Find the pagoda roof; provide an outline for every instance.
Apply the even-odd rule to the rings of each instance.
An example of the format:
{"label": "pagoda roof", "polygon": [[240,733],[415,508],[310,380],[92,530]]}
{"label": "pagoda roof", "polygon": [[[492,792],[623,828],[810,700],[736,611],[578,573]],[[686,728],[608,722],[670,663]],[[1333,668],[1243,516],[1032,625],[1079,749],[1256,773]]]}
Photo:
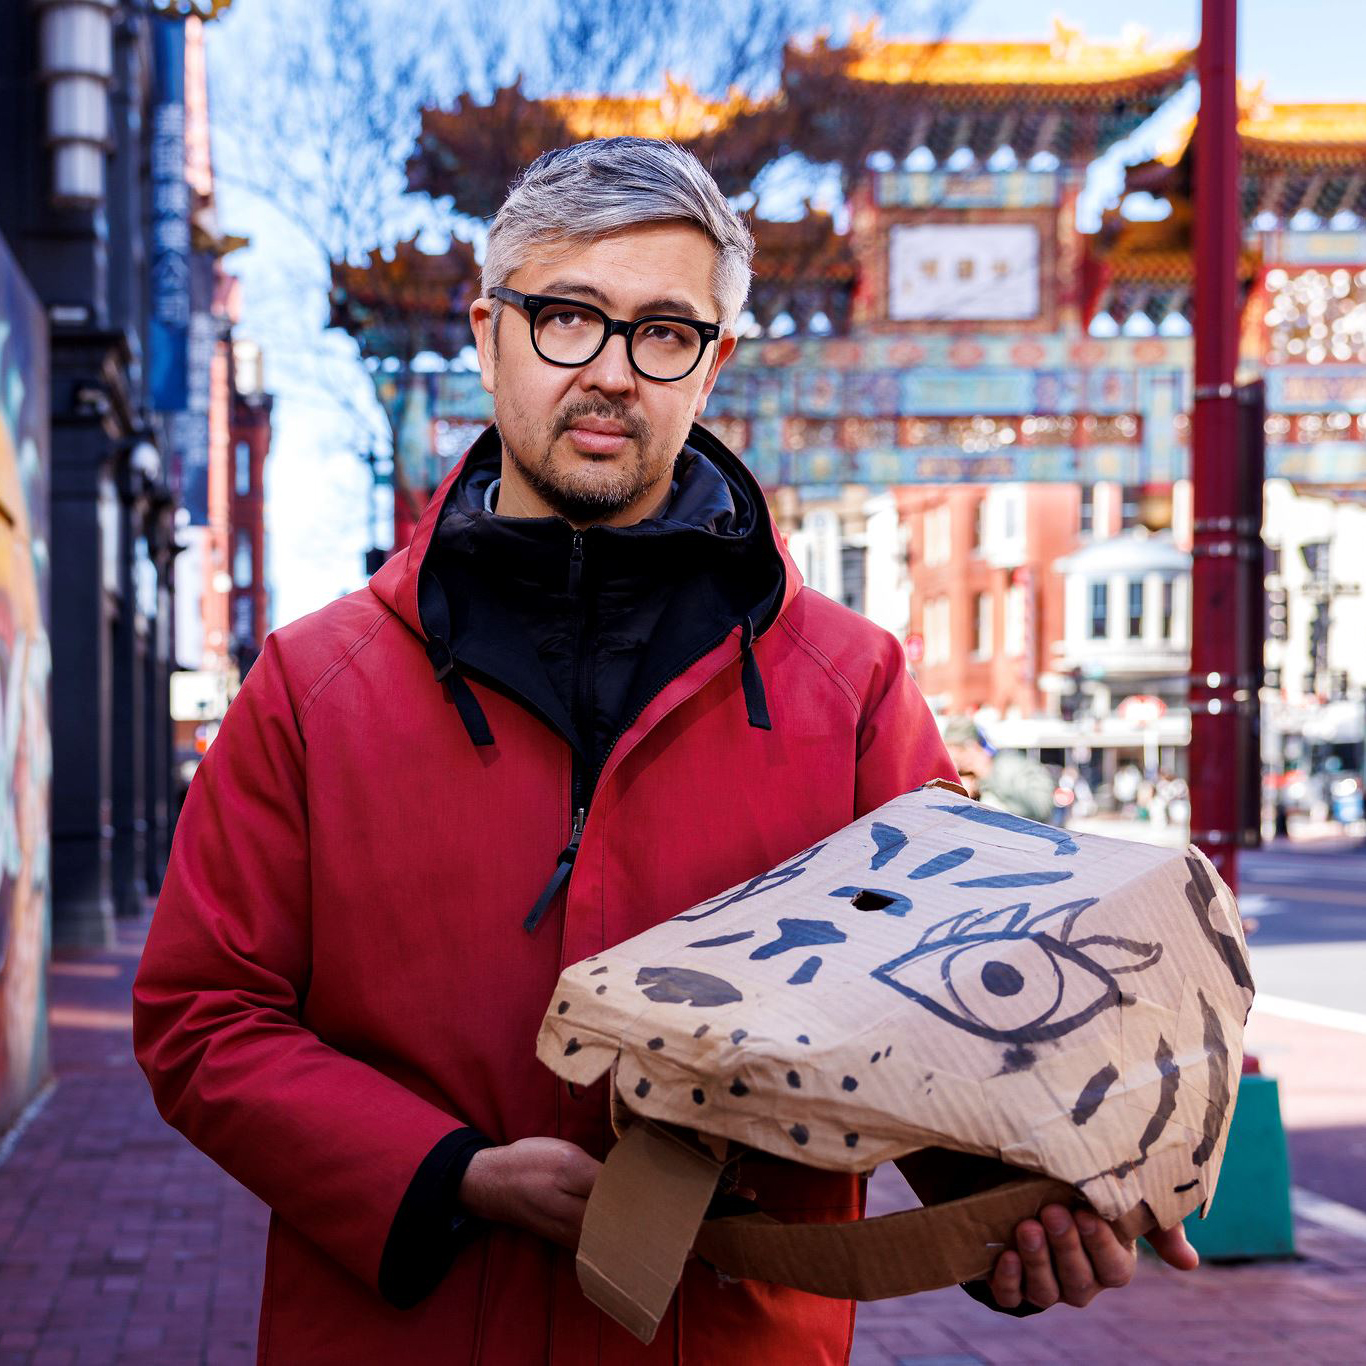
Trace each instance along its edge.
{"label": "pagoda roof", "polygon": [[[1120,323],[1140,311],[1158,323],[1171,312],[1190,317],[1193,299],[1194,271],[1193,239],[1194,217],[1191,201],[1181,196],[1171,201],[1171,213],[1164,219],[1128,219],[1115,209],[1104,214],[1100,231],[1089,238],[1084,266],[1087,319],[1103,311]],[[1262,259],[1255,246],[1241,252],[1238,272],[1241,289],[1248,290]]]}
{"label": "pagoda roof", "polygon": [[499,89],[485,106],[461,95],[449,110],[424,109],[416,147],[407,165],[409,190],[453,196],[460,212],[492,217],[517,174],[541,153],[592,137],[628,135],[669,138],[699,155],[727,194],[744,193],[765,166],[790,151],[843,166],[847,183],[859,178],[876,150],[901,158],[923,145],[942,160],[964,145],[982,160],[1007,145],[1023,160],[1043,150],[1080,165],[1135,129],[1189,78],[1194,69],[1194,53],[1185,49],[1150,49],[1140,42],[1100,43],[1057,23],[1048,41],[1011,43],[916,42],[880,39],[872,26],[857,31],[843,47],[820,37],[809,45],[787,44],[778,93],[759,101],[736,91],[712,98],[671,77],[660,93],[525,95],[519,83]]}
{"label": "pagoda roof", "polygon": [[471,341],[467,315],[468,305],[478,293],[480,273],[470,244],[453,237],[444,253],[429,253],[419,248],[415,237],[397,243],[390,254],[373,254],[364,264],[334,263],[329,297],[331,308],[329,326],[341,328],[356,339],[363,355],[409,358],[426,349],[451,357]]}
{"label": "pagoda roof", "polygon": [[1196,52],[1189,48],[1149,48],[1144,38],[1117,43],[1092,41],[1055,18],[1051,37],[1045,41],[978,42],[882,40],[871,24],[855,34],[845,48],[832,48],[821,38],[807,50],[789,49],[786,70],[793,74],[837,68],[851,81],[934,95],[961,105],[997,102],[1106,104],[1119,99],[1149,96],[1164,100],[1195,70]]}
{"label": "pagoda roof", "polygon": [[[1238,94],[1243,212],[1247,220],[1264,211],[1285,220],[1303,208],[1325,219],[1344,209],[1366,218],[1366,104],[1276,104],[1265,100],[1260,87],[1240,86]],[[1197,119],[1191,118],[1158,157],[1130,168],[1126,174],[1127,189],[1145,189],[1166,197],[1191,195]]]}

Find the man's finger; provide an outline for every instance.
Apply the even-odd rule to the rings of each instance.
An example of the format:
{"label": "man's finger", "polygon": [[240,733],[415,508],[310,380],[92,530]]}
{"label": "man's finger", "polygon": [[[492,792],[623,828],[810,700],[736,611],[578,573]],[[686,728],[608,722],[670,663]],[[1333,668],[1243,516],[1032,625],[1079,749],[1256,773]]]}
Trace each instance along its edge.
{"label": "man's finger", "polygon": [[1169,1265],[1180,1270],[1192,1270],[1199,1266],[1200,1260],[1198,1252],[1188,1241],[1183,1224],[1168,1230],[1154,1230],[1146,1235],[1146,1239],[1161,1259]]}
{"label": "man's finger", "polygon": [[1132,1245],[1121,1241],[1109,1224],[1087,1211],[1078,1211],[1075,1221],[1099,1287],[1114,1288],[1126,1285],[1132,1277],[1136,1263],[1136,1255]]}
{"label": "man's finger", "polygon": [[1093,1270],[1091,1260],[1083,1246],[1072,1214],[1062,1205],[1048,1205],[1041,1213],[1041,1219],[1047,1234],[1052,1255],[1053,1269],[1059,1287],[1061,1298],[1067,1303],[1076,1307],[1084,1307],[1100,1288]]}
{"label": "man's finger", "polygon": [[1011,1250],[1001,1254],[997,1261],[990,1283],[993,1297],[998,1305],[1005,1309],[1016,1309],[1021,1303],[1023,1298],[1022,1287],[1022,1269],[1019,1255]]}
{"label": "man's finger", "polygon": [[1016,1229],[1016,1243],[1023,1269],[1025,1298],[1040,1308],[1048,1308],[1057,1302],[1060,1296],[1059,1288],[1054,1274],[1048,1242],[1042,1225],[1036,1220],[1024,1220]]}

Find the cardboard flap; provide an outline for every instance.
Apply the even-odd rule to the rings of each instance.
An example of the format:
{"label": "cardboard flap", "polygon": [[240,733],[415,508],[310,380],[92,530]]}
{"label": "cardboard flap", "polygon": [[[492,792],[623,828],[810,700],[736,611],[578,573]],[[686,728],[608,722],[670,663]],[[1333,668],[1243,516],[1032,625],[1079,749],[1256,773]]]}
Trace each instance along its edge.
{"label": "cardboard flap", "polygon": [[785,1224],[761,1213],[702,1222],[724,1165],[653,1122],[636,1122],[610,1152],[589,1199],[576,1265],[583,1293],[642,1342],[652,1341],[679,1279],[690,1248],[729,1276],[782,1284],[829,1297],[868,1300],[906,1295],[987,1276],[1021,1219],[1037,1215],[1046,1203],[1077,1204],[1076,1191],[1065,1183],[1042,1177],[1012,1181],[940,1205],[843,1224]]}
{"label": "cardboard flap", "polygon": [[681,1275],[683,1265],[719,1179],[723,1164],[649,1123],[633,1123],[611,1150],[587,1205],[576,1262],[579,1282],[586,1296],[644,1343],[651,1343]]}
{"label": "cardboard flap", "polygon": [[703,1223],[694,1246],[699,1255],[731,1276],[775,1282],[820,1295],[864,1301],[903,1296],[989,1276],[1000,1253],[1010,1246],[1019,1220],[1036,1216],[1046,1203],[1077,1204],[1076,1192],[1064,1183],[1039,1177],[1015,1181],[943,1204],[853,1222],[830,1224],[785,1224],[760,1214]]}

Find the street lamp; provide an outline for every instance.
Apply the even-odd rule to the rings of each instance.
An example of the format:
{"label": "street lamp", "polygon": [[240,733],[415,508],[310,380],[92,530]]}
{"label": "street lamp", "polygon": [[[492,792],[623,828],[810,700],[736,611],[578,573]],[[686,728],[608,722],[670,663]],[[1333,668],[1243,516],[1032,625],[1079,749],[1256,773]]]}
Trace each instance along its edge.
{"label": "street lamp", "polygon": [[39,14],[40,77],[47,83],[47,140],[52,149],[52,201],[60,207],[97,209],[105,198],[105,157],[111,149],[109,90],[113,77],[113,14],[116,0],[33,0]]}

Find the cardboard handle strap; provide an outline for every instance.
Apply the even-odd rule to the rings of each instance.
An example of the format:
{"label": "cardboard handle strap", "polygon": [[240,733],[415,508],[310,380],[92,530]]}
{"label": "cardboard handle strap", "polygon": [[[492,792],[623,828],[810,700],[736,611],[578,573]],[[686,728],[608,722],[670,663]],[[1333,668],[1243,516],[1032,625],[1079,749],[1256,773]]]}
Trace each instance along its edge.
{"label": "cardboard handle strap", "polygon": [[656,1124],[638,1120],[628,1128],[609,1154],[588,1202],[577,1258],[578,1278],[586,1296],[645,1343],[651,1341],[677,1284],[690,1248],[729,1276],[783,1284],[828,1297],[868,1300],[912,1294],[986,1276],[1011,1239],[1017,1223],[1052,1202],[1075,1204],[1075,1188],[1043,1176],[1015,1180],[945,1203],[870,1219],[834,1224],[785,1224],[762,1213],[702,1221],[725,1164]]}

